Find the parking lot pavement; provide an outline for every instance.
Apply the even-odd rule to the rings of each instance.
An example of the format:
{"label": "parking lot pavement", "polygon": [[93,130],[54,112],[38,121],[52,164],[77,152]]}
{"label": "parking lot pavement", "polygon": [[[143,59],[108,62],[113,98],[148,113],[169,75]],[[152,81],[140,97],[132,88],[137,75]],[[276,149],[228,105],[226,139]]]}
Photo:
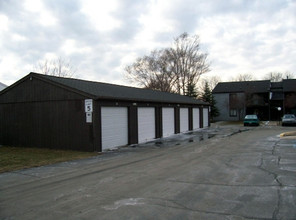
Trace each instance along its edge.
{"label": "parking lot pavement", "polygon": [[293,128],[283,128],[279,126],[263,126],[245,129],[239,126],[225,127],[216,127],[200,131],[197,136],[209,138],[194,138],[194,133],[184,134],[176,139],[169,139],[121,149],[113,152],[108,152],[101,156],[85,160],[57,164],[49,166],[1,174],[0,179],[0,219],[292,219],[296,219],[296,139],[279,138],[281,133],[293,131]]}

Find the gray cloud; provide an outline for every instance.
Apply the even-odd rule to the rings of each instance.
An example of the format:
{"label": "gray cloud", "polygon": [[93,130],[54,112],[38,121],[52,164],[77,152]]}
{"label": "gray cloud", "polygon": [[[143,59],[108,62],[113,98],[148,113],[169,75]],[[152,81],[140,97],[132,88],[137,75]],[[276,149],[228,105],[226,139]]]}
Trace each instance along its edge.
{"label": "gray cloud", "polygon": [[[88,17],[86,13],[81,11],[84,1],[69,1],[60,0],[48,1],[43,1],[44,11],[29,11],[25,9],[25,1],[12,0],[0,1],[0,43],[0,75],[0,81],[9,85],[30,71],[32,66],[49,54],[65,57],[78,67],[78,74],[81,78],[126,84],[123,77],[124,67],[138,56],[150,53],[151,50],[169,45],[175,37],[184,32],[201,35],[202,50],[209,53],[209,58],[212,62],[212,74],[234,74],[244,72],[264,73],[273,69],[295,72],[295,65],[293,60],[295,56],[296,18],[296,1],[278,0],[265,1],[259,0],[249,1],[235,0],[227,1],[203,0],[199,1],[189,0],[160,1],[158,2],[146,0],[136,1],[132,0],[118,1],[118,8],[109,14],[120,24],[109,30],[103,31],[98,29],[94,26],[95,18]],[[41,22],[47,14],[53,20],[53,24],[45,24]],[[9,74],[11,70],[15,74]],[[105,6],[101,4],[96,7]],[[146,23],[143,23],[143,16]],[[104,4],[108,4],[107,0]]]}

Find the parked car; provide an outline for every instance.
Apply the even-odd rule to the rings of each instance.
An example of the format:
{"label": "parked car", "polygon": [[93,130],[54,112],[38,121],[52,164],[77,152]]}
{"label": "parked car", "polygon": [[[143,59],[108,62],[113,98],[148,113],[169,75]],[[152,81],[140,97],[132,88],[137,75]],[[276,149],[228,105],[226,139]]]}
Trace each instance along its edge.
{"label": "parked car", "polygon": [[285,114],[282,119],[282,126],[291,125],[296,125],[296,119],[295,115],[291,114]]}
{"label": "parked car", "polygon": [[254,125],[255,126],[259,126],[260,121],[259,120],[257,116],[258,115],[246,115],[244,119],[244,126],[250,126]]}

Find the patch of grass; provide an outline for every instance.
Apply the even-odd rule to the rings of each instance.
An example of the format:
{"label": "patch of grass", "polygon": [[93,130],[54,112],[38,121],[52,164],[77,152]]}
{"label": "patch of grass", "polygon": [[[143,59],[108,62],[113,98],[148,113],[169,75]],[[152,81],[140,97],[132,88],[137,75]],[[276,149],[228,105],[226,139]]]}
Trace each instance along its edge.
{"label": "patch of grass", "polygon": [[0,146],[0,173],[17,170],[21,169],[34,167],[52,164],[60,162],[68,161],[73,160],[87,158],[99,155],[95,152],[81,152],[77,151],[55,150],[51,149],[31,148],[14,147]]}

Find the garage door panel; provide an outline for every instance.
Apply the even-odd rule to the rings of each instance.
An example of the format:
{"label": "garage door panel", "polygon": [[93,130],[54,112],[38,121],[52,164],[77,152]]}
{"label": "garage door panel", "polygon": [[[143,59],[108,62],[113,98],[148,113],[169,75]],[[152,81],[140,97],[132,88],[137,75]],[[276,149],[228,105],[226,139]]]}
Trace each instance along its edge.
{"label": "garage door panel", "polygon": [[165,137],[169,136],[175,133],[175,123],[174,108],[165,107],[167,108],[162,108],[162,136]]}
{"label": "garage door panel", "polygon": [[208,109],[209,108],[203,108],[203,127],[208,127],[208,123],[209,121],[208,116],[209,118]]}
{"label": "garage door panel", "polygon": [[155,138],[155,108],[151,107],[139,107],[138,110],[138,142],[141,143],[146,141],[151,140]]}
{"label": "garage door panel", "polygon": [[188,108],[180,108],[180,132],[184,132],[189,130],[189,119]]}
{"label": "garage door panel", "polygon": [[127,145],[128,143],[128,111],[127,107],[102,107],[101,109],[101,113],[102,135],[102,150],[109,149],[119,146]]}
{"label": "garage door panel", "polygon": [[197,129],[200,128],[200,115],[199,108],[193,108],[193,129]]}

